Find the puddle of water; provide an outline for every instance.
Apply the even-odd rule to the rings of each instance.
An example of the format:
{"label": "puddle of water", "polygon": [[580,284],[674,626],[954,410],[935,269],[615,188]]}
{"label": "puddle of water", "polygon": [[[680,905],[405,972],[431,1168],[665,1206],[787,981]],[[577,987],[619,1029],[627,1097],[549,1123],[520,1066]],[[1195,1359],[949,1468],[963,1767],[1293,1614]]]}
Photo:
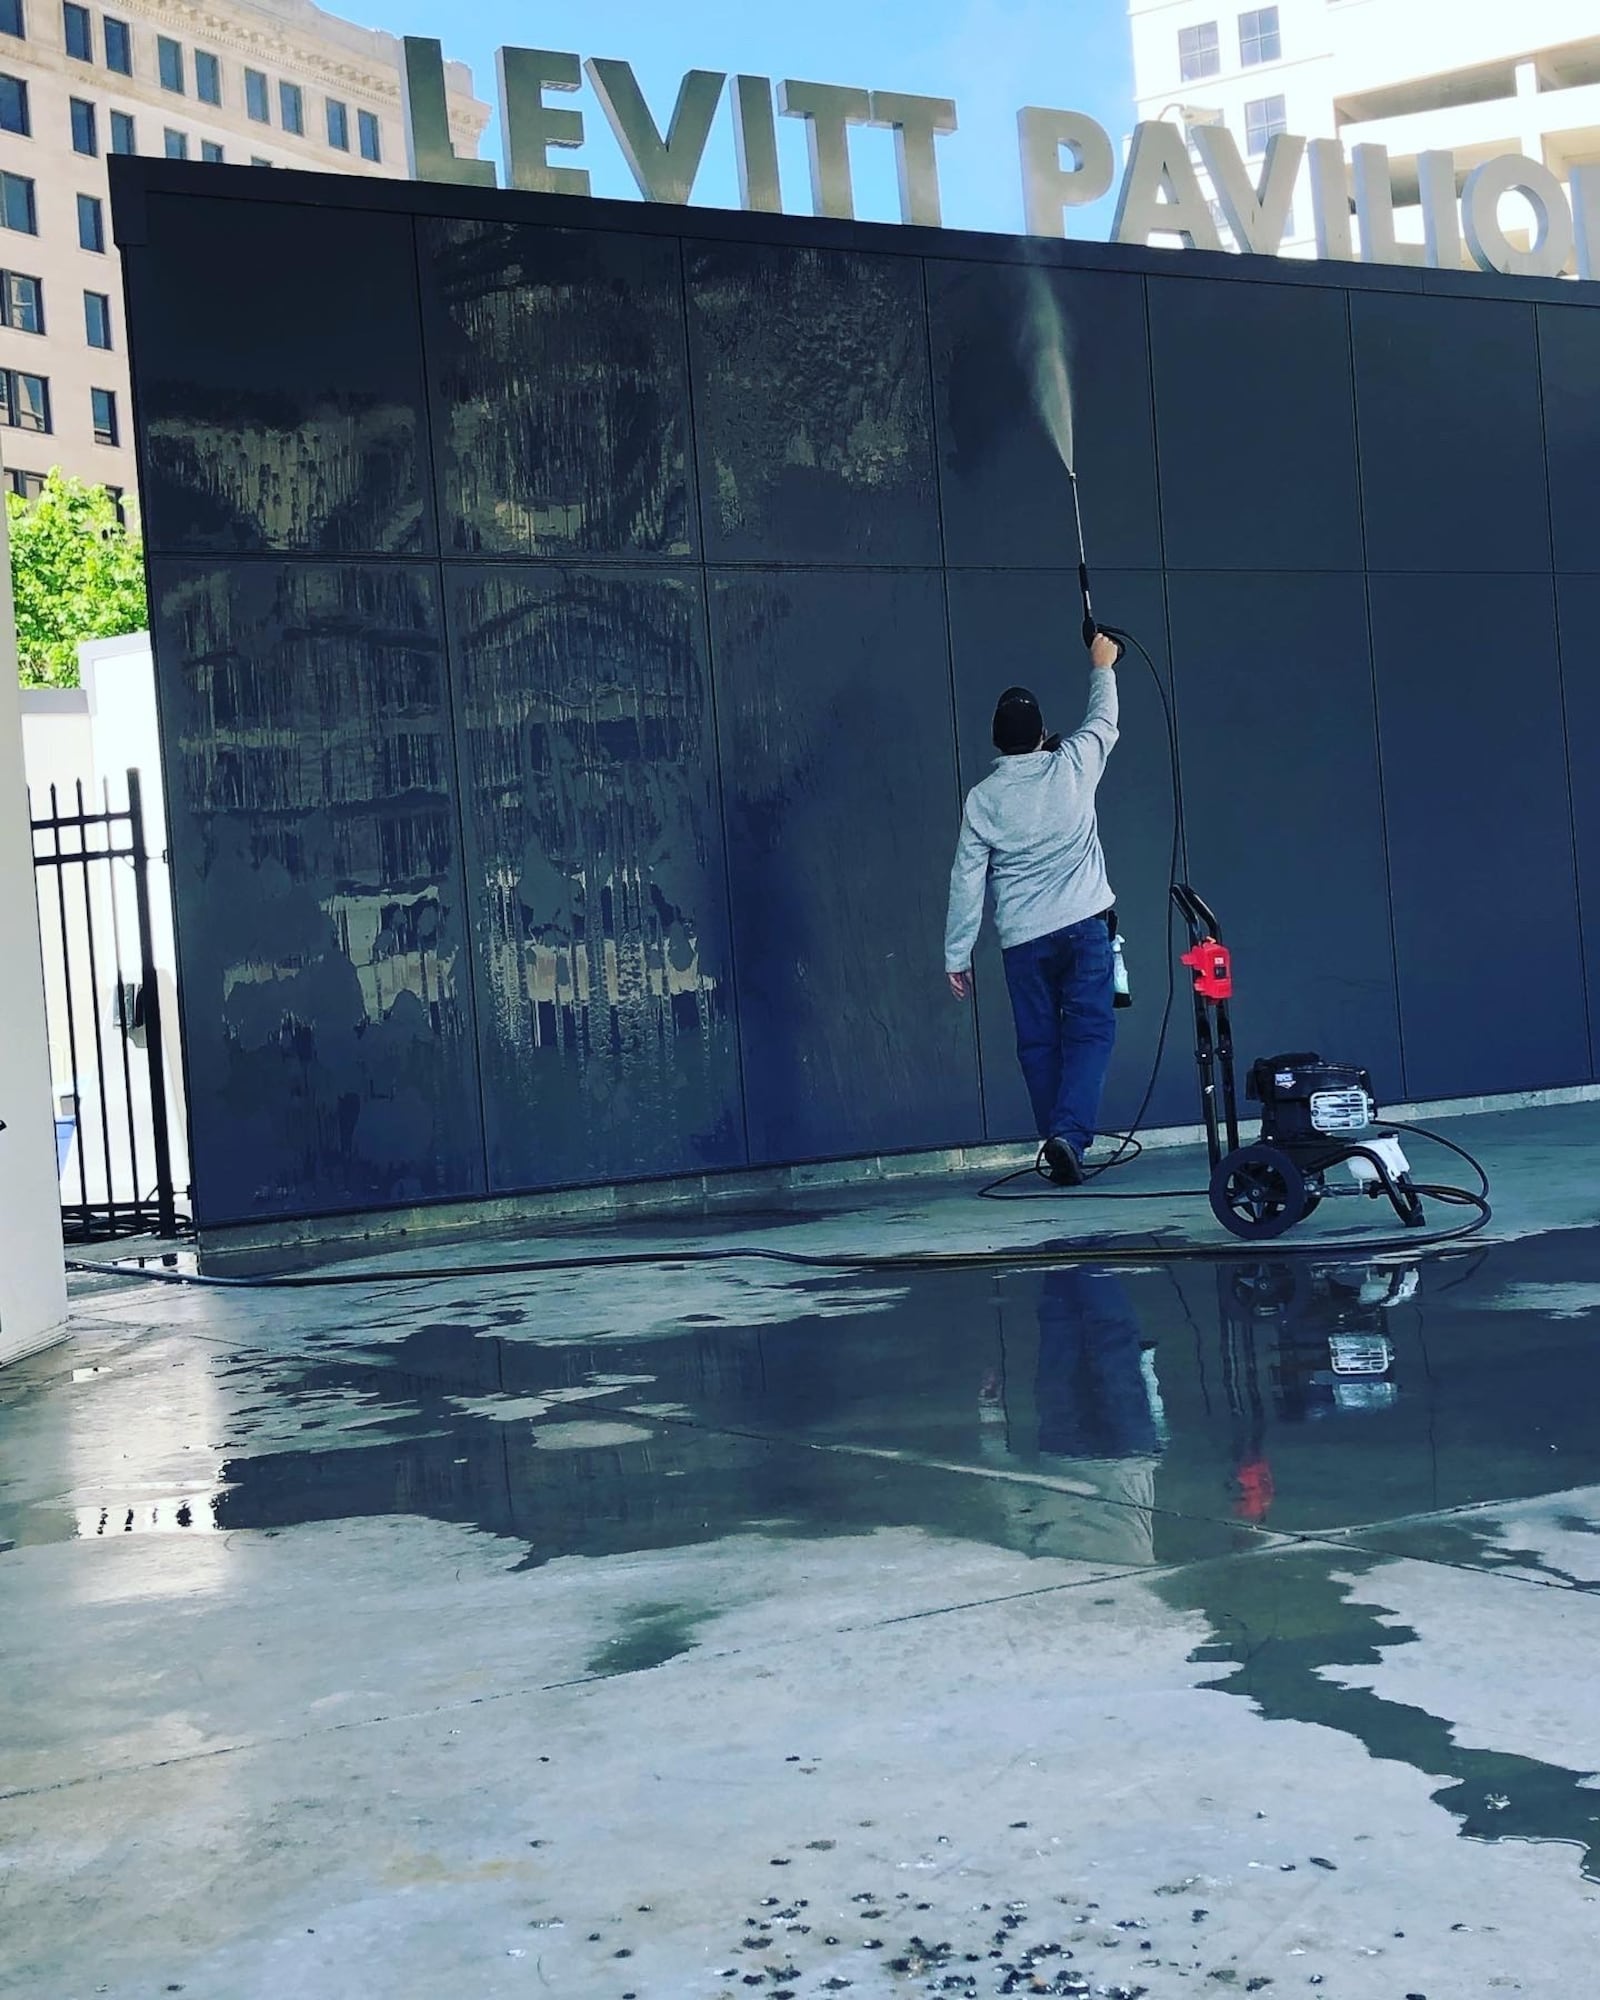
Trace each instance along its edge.
{"label": "puddle of water", "polygon": [[632,1609],[622,1630],[594,1652],[585,1669],[594,1675],[616,1675],[647,1671],[692,1650],[698,1630],[712,1615],[709,1609],[673,1604],[647,1604]]}
{"label": "puddle of water", "polygon": [[[160,1403],[135,1354],[72,1379],[105,1375],[94,1398],[27,1398],[28,1422],[58,1407],[57,1462],[72,1466],[73,1500],[55,1529],[14,1501],[0,1519],[0,1552],[20,1520],[30,1535],[206,1534],[402,1512],[470,1525],[520,1544],[527,1570],[563,1555],[599,1559],[762,1532],[821,1537],[903,1525],[1016,1551],[1146,1570],[1259,1543],[1257,1532],[1360,1530],[1349,1547],[1282,1549],[1261,1562],[1193,1565],[1155,1583],[1167,1605],[1206,1618],[1214,1686],[1278,1717],[1343,1731],[1376,1757],[1427,1772],[1469,1838],[1567,1841],[1600,1877],[1600,1793],[1584,1770],[1455,1744],[1451,1722],[1358,1684],[1361,1671],[1418,1640],[1382,1606],[1388,1551],[1587,1590],[1596,1587],[1472,1520],[1413,1520],[1475,1503],[1531,1499],[1599,1485],[1600,1230],[1405,1265],[1323,1264],[1267,1257],[1219,1266],[922,1273],[891,1289],[875,1278],[711,1289],[703,1272],[655,1273],[648,1283],[487,1281],[451,1307],[391,1307],[351,1331],[302,1311],[296,1333],[243,1349],[207,1348],[205,1394]],[[639,1605],[587,1663],[596,1675],[642,1671],[689,1651],[707,1614],[689,1605]],[[1552,1518],[1566,1536],[1600,1532],[1577,1500]],[[204,1452],[206,1490],[184,1491],[195,1471]]]}
{"label": "puddle of water", "polygon": [[[220,1422],[219,1519],[234,1529],[399,1511],[470,1523],[525,1541],[533,1561],[711,1539],[778,1518],[820,1535],[909,1522],[1038,1554],[1090,1554],[1147,1566],[1230,1545],[1228,1531],[1332,1531],[1486,1501],[1534,1496],[1600,1480],[1600,1444],[1587,1417],[1600,1393],[1600,1343],[1591,1320],[1570,1315],[1576,1287],[1600,1289],[1600,1231],[1408,1266],[1322,1266],[1271,1257],[1229,1266],[921,1274],[891,1291],[868,1279],[791,1284],[786,1318],[716,1318],[701,1274],[656,1274],[653,1321],[637,1334],[608,1325],[609,1278],[548,1298],[513,1280],[482,1284],[460,1318],[390,1316],[380,1343],[310,1326],[289,1351],[259,1345],[219,1359],[232,1413]],[[107,1399],[140,1394],[136,1365],[106,1379],[82,1421],[108,1424],[103,1457],[126,1480],[133,1409]],[[707,1311],[675,1312],[674,1285]],[[115,1503],[92,1489],[77,1496],[84,1510]],[[1195,1524],[1210,1522],[1221,1537],[1197,1544]]]}

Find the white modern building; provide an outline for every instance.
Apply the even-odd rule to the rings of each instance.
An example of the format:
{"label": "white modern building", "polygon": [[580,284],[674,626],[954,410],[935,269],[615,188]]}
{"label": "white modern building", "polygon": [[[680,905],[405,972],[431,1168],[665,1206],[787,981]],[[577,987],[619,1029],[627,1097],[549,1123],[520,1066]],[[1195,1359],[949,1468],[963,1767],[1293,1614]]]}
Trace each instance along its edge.
{"label": "white modern building", "polygon": [[[1495,155],[1518,152],[1547,166],[1564,182],[1577,164],[1600,161],[1600,7],[1595,0],[1529,0],[1518,8],[1442,5],[1436,0],[1280,0],[1268,6],[1220,6],[1217,0],[1129,0],[1137,117],[1185,125],[1225,123],[1256,171],[1275,132],[1388,149],[1400,241],[1423,242],[1416,158],[1424,152],[1451,152],[1459,182],[1472,167]],[[1304,166],[1283,248],[1292,254],[1314,255],[1312,212]]]}

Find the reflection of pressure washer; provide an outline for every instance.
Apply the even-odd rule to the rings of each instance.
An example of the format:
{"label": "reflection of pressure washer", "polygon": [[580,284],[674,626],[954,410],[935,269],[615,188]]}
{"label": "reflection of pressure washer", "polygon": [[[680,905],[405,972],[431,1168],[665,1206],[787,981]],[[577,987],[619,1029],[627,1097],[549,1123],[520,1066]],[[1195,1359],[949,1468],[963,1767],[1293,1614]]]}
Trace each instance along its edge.
{"label": "reflection of pressure washer", "polygon": [[1326,1062],[1313,1052],[1258,1059],[1248,1072],[1247,1095],[1262,1106],[1259,1138],[1251,1145],[1240,1144],[1229,1005],[1233,991],[1233,962],[1213,912],[1187,884],[1175,884],[1171,894],[1189,929],[1190,949],[1180,961],[1194,972],[1195,1047],[1211,1171],[1209,1196],[1214,1215],[1235,1235],[1256,1240],[1276,1237],[1311,1215],[1325,1196],[1348,1190],[1331,1188],[1326,1175],[1342,1163],[1349,1166],[1359,1189],[1374,1197],[1385,1193],[1406,1227],[1423,1227],[1427,1218],[1396,1132],[1375,1125],[1376,1105],[1369,1074],[1355,1065]]}
{"label": "reflection of pressure washer", "polygon": [[1219,1273],[1219,1299],[1227,1332],[1236,1340],[1244,1332],[1270,1331],[1274,1337],[1271,1377],[1277,1415],[1292,1422],[1391,1407],[1398,1395],[1394,1345],[1388,1327],[1388,1311],[1416,1295],[1421,1277],[1417,1266],[1388,1267],[1361,1265],[1306,1266],[1280,1262],[1236,1267],[1231,1273]]}
{"label": "reflection of pressure washer", "polygon": [[1389,1309],[1413,1297],[1421,1284],[1418,1266],[1314,1265],[1284,1258],[1274,1262],[1218,1267],[1216,1279],[1223,1382],[1233,1426],[1234,1512],[1240,1518],[1260,1524],[1268,1518],[1277,1493],[1267,1444],[1269,1391],[1272,1415],[1280,1422],[1297,1423],[1390,1409],[1399,1397],[1394,1344],[1388,1325]]}

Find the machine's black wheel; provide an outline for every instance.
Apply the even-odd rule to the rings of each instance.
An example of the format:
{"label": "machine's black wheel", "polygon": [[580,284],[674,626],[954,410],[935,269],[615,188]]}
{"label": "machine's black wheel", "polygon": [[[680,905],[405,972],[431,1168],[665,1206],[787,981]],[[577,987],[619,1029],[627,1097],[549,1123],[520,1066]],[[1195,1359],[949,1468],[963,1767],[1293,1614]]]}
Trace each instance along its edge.
{"label": "machine's black wheel", "polygon": [[1223,1158],[1212,1176],[1209,1192],[1211,1207],[1218,1220],[1232,1233],[1245,1239],[1260,1240],[1281,1236],[1309,1213],[1310,1200],[1302,1171],[1287,1153],[1271,1145],[1258,1144],[1238,1149]]}

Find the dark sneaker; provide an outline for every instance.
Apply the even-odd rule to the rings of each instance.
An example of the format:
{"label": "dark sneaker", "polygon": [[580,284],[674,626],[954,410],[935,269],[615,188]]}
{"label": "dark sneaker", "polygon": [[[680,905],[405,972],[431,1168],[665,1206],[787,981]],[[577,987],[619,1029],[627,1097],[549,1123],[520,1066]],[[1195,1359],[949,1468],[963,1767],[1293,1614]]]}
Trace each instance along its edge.
{"label": "dark sneaker", "polygon": [[1085,1178],[1082,1164],[1076,1152],[1066,1140],[1053,1137],[1044,1142],[1042,1150],[1047,1177],[1057,1186],[1080,1186]]}

